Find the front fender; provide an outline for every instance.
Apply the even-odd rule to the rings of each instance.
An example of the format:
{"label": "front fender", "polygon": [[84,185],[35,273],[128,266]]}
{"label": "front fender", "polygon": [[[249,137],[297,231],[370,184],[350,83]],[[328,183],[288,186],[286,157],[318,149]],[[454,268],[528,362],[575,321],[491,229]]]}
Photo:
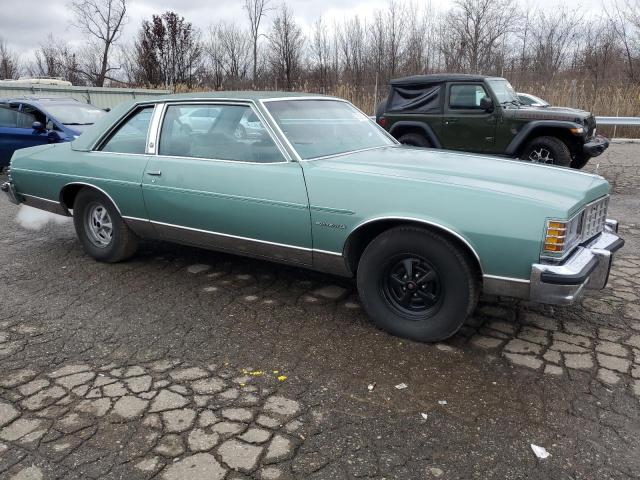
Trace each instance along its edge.
{"label": "front fender", "polygon": [[556,128],[568,131],[570,128],[580,128],[584,126],[574,122],[566,121],[560,121],[540,120],[530,122],[524,125],[513,138],[505,150],[505,154],[509,156],[516,156],[520,150],[531,136],[535,134],[536,130],[540,130],[544,128]]}

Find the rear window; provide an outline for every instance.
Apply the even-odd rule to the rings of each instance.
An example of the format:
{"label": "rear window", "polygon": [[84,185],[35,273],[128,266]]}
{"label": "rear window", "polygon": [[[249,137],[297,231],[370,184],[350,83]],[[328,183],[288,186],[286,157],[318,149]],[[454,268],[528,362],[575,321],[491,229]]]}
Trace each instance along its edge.
{"label": "rear window", "polygon": [[114,131],[100,149],[105,152],[137,154],[144,154],[146,149],[146,144],[149,125],[153,110],[153,106],[147,106],[139,109],[135,112],[122,124]]}
{"label": "rear window", "polygon": [[409,113],[437,113],[441,111],[441,97],[442,85],[438,84],[430,85],[410,85],[394,86],[391,92],[390,98],[390,102],[388,106],[388,112],[399,111]]}

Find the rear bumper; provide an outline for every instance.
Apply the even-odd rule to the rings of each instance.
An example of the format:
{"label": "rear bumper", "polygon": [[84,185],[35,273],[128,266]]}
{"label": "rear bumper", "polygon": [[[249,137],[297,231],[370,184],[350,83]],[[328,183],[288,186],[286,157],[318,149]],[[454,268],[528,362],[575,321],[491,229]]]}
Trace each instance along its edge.
{"label": "rear bumper", "polygon": [[6,193],[7,196],[12,203],[17,204],[24,203],[22,197],[17,193],[13,184],[11,181],[7,181],[0,186],[0,190]]}
{"label": "rear bumper", "polygon": [[536,264],[532,265],[530,284],[530,300],[541,303],[561,305],[571,304],[581,297],[586,289],[603,289],[607,284],[614,253],[618,251],[624,244],[624,240],[617,235],[618,223],[614,220],[607,220],[607,229],[587,244],[577,248],[575,252],[561,264]]}
{"label": "rear bumper", "polygon": [[583,145],[583,152],[585,156],[592,157],[596,157],[600,155],[609,147],[610,141],[606,137],[599,135],[592,137],[588,142]]}

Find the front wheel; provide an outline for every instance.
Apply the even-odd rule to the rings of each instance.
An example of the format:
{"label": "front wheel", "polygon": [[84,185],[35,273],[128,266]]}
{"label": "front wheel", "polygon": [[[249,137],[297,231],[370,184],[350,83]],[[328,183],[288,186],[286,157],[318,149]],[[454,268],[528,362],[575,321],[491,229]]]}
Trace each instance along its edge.
{"label": "front wheel", "polygon": [[420,147],[424,148],[428,148],[432,147],[432,146],[428,139],[422,135],[417,133],[408,133],[399,137],[398,140],[400,143],[412,146]]}
{"label": "front wheel", "polygon": [[357,275],[358,290],[364,308],[377,326],[395,335],[423,342],[433,342],[445,339],[455,334],[476,306],[478,286],[474,270],[464,254],[443,236],[421,228],[407,226],[393,228],[376,237],[366,248],[359,263]]}
{"label": "front wheel", "polygon": [[73,217],[76,233],[85,251],[96,260],[111,263],[120,262],[132,256],[137,251],[138,243],[138,238],[126,225],[116,208],[106,196],[94,190],[84,188],[78,194],[73,205]]}
{"label": "front wheel", "polygon": [[520,159],[531,162],[569,167],[571,162],[571,154],[569,149],[563,141],[555,137],[545,136],[541,136],[533,139],[525,148],[521,154]]}

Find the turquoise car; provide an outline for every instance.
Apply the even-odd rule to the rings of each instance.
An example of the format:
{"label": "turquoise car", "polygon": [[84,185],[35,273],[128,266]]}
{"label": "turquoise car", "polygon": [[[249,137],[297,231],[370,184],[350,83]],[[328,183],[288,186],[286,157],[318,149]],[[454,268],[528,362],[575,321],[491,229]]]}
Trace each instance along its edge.
{"label": "turquoise car", "polygon": [[[605,288],[613,255],[625,242],[617,236],[617,222],[607,219],[609,185],[602,177],[567,169],[476,155],[404,147],[349,102],[336,98],[272,92],[225,92],[176,95],[126,104],[116,108],[71,144],[46,145],[17,151],[12,158],[9,181],[1,187],[14,202],[73,217],[78,239],[88,254],[101,262],[120,262],[135,254],[140,239],[152,238],[271,260],[356,279],[362,304],[376,325],[394,334],[422,341],[439,341],[454,334],[473,310],[481,292],[553,304],[571,304],[587,289]],[[195,128],[184,120],[210,109],[213,120],[206,128]],[[237,135],[239,124],[251,115],[252,135]]]}

